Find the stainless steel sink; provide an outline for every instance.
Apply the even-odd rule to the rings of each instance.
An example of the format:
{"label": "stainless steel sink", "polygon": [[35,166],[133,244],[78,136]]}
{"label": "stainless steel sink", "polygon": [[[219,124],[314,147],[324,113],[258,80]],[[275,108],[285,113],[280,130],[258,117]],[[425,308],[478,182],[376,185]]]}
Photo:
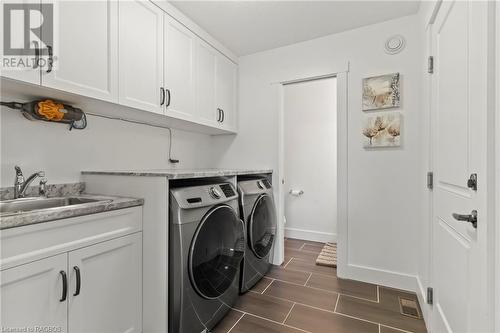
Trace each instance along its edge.
{"label": "stainless steel sink", "polygon": [[22,213],[31,211],[66,207],[69,206],[91,204],[101,202],[111,201],[111,200],[95,198],[81,197],[56,197],[52,198],[39,197],[35,198],[26,198],[2,201],[0,201],[0,215],[2,216]]}

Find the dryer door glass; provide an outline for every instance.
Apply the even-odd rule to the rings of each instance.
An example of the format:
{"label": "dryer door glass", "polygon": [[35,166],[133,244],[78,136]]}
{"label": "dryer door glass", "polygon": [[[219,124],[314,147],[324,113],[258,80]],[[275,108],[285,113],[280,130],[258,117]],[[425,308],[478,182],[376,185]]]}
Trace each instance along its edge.
{"label": "dryer door glass", "polygon": [[269,253],[272,247],[276,231],[276,218],[273,200],[269,195],[263,193],[256,201],[252,210],[248,226],[249,242],[249,246],[258,258],[263,258]]}
{"label": "dryer door glass", "polygon": [[231,286],[239,271],[240,262],[243,258],[245,245],[244,240],[244,230],[243,225],[233,208],[227,205],[222,205],[214,208],[207,213],[200,223],[191,244],[189,262],[189,273],[192,285],[197,292],[203,297],[210,299],[216,298],[220,296]]}

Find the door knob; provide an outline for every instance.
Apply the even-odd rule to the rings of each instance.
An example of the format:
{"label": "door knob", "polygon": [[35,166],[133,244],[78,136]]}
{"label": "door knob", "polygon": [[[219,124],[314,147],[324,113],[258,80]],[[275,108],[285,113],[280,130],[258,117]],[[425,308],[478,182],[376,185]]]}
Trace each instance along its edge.
{"label": "door knob", "polygon": [[452,214],[453,218],[454,218],[459,221],[464,221],[468,222],[472,224],[474,228],[477,228],[477,211],[475,210],[473,210],[470,215],[466,215],[454,213]]}

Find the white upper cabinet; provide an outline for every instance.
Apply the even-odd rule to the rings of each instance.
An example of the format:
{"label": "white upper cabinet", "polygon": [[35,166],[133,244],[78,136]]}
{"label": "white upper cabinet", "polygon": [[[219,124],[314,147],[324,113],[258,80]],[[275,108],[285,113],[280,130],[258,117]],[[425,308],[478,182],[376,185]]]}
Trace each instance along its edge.
{"label": "white upper cabinet", "polygon": [[216,104],[221,114],[220,122],[222,127],[236,132],[237,124],[237,107],[236,103],[237,99],[237,66],[227,58],[220,53],[217,58],[216,73]]}
{"label": "white upper cabinet", "polygon": [[[54,17],[57,18],[54,33],[54,45],[47,45],[47,49],[44,53],[45,57],[53,55],[53,65],[41,69],[42,78],[41,85],[112,102],[118,102],[118,83],[117,66],[118,62],[117,45],[117,2],[112,0],[82,1],[60,1],[48,2],[54,4]],[[46,33],[44,29],[48,25],[42,25],[42,35]]]}
{"label": "white upper cabinet", "polygon": [[163,30],[164,12],[149,1],[131,0],[133,1],[119,1],[119,23],[118,27],[119,41],[119,103],[124,105],[151,112],[163,114],[163,105],[165,101],[165,95],[163,89],[163,41],[164,37]]}
{"label": "white upper cabinet", "polygon": [[184,26],[166,14],[165,15],[165,46],[164,55],[165,71],[164,71],[166,98],[166,114],[177,118],[189,120],[193,119],[194,115],[194,56],[195,40],[196,36]]}
{"label": "white upper cabinet", "polygon": [[24,265],[4,270],[0,273],[2,277],[0,286],[1,300],[1,326],[7,328],[24,327],[52,327],[60,329],[56,332],[67,332],[67,309],[66,294],[63,293],[67,275],[67,254],[61,254],[56,256],[40,260]]}
{"label": "white upper cabinet", "polygon": [[[38,0],[42,13],[31,17],[30,24],[35,25],[42,22],[45,8],[42,4],[53,3],[54,27],[54,39],[49,46],[40,42],[32,43],[33,54],[27,56],[34,61],[38,53],[42,66],[20,70],[2,70],[0,76],[118,104],[140,110],[168,116],[178,128],[216,134],[237,131],[237,65],[221,53],[220,48],[214,47],[218,43],[186,18],[176,19],[167,13],[169,7],[144,0],[96,0],[92,1],[76,0]],[[24,39],[22,33],[11,37],[11,44],[22,48]],[[48,25],[42,25],[41,36],[49,34]],[[0,52],[4,47],[4,34],[0,34]],[[137,117],[150,121],[146,112]],[[28,3],[28,0],[11,0],[17,3]],[[49,59],[53,59],[52,66],[47,65]]]}
{"label": "white upper cabinet", "polygon": [[72,333],[81,332],[106,333],[110,332],[133,333],[142,331],[142,247],[141,243],[142,239],[141,232],[98,244],[69,252],[69,315],[69,326],[68,331]]}
{"label": "white upper cabinet", "polygon": [[[35,84],[40,84],[40,71],[34,68],[33,62],[28,63],[26,67],[18,67],[16,63],[9,61],[9,66],[1,66],[0,75],[4,77],[30,83]],[[2,19],[2,31],[0,34],[0,54],[6,59],[19,58],[19,55],[6,54],[7,49],[4,49],[4,43],[9,42],[3,39],[7,38],[7,34],[3,32],[3,21],[6,16],[4,14],[4,0],[0,5],[0,16]],[[24,38],[22,30],[15,29],[11,29],[10,40],[10,44],[11,48],[15,49],[24,48]],[[41,15],[32,15],[30,18],[30,24],[33,26],[41,26]],[[12,1],[8,1],[9,4],[22,4],[31,5],[35,2],[27,0],[14,0]],[[36,45],[40,44],[30,43],[31,52],[30,57],[32,61],[34,56],[36,51]],[[17,19],[22,19],[18,16],[23,16],[23,12],[19,11],[17,15]],[[15,20],[16,18],[11,17],[11,20]]]}
{"label": "white upper cabinet", "polygon": [[216,72],[217,51],[205,42],[201,40],[199,40],[196,45],[196,56],[195,69],[196,75],[195,79],[196,85],[195,95],[196,97],[196,115],[201,121],[211,125],[217,125],[217,119],[218,115],[215,100]]}

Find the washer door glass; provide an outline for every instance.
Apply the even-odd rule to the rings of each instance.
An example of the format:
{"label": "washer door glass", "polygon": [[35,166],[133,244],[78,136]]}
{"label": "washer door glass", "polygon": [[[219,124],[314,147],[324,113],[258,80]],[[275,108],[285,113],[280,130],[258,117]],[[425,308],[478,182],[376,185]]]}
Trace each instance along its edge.
{"label": "washer door glass", "polygon": [[269,195],[263,193],[256,201],[252,210],[248,226],[249,241],[249,245],[251,249],[258,258],[263,258],[269,253],[272,247],[276,231],[276,218],[273,200]]}
{"label": "washer door glass", "polygon": [[202,220],[196,231],[190,247],[189,268],[189,273],[192,285],[197,292],[203,297],[210,299],[216,298],[222,295],[231,285],[237,275],[240,264],[244,254],[244,229],[242,224],[233,208],[227,205],[222,205],[214,208],[205,215]]}

